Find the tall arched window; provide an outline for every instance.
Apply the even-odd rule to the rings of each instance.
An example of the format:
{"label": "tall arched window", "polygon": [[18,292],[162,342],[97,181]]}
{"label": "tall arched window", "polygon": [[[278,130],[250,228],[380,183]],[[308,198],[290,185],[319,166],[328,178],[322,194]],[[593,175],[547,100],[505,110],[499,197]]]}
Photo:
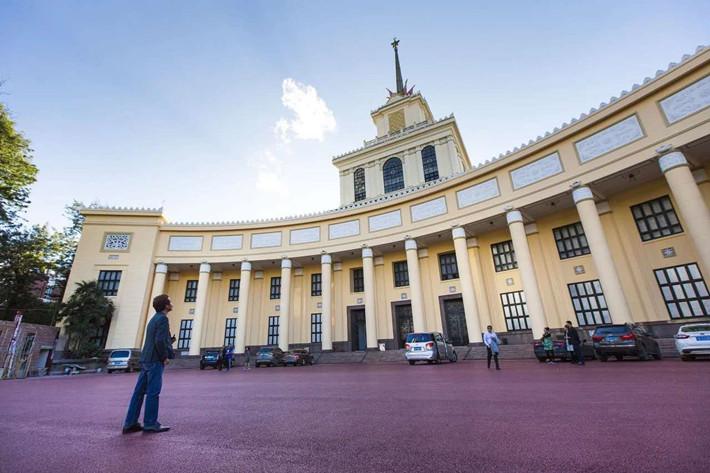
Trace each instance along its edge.
{"label": "tall arched window", "polygon": [[404,188],[404,181],[402,163],[400,159],[396,157],[393,157],[386,161],[383,166],[383,171],[384,189],[385,193],[392,192]]}
{"label": "tall arched window", "polygon": [[355,202],[366,199],[366,193],[365,170],[362,168],[358,168],[354,173],[354,200]]}
{"label": "tall arched window", "polygon": [[422,162],[425,182],[435,180],[439,178],[438,168],[437,164],[435,147],[430,145],[423,148],[421,152],[422,158]]}

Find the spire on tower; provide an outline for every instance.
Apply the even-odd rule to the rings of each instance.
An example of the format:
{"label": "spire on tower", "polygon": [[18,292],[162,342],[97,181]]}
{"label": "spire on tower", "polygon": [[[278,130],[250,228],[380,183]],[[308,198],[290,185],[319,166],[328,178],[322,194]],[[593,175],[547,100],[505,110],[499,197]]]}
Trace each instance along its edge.
{"label": "spire on tower", "polygon": [[396,92],[392,92],[391,90],[387,89],[391,98],[397,95],[404,96],[411,95],[413,91],[414,87],[408,90],[407,89],[407,81],[403,81],[398,53],[399,40],[395,37],[390,45],[393,47],[395,54],[396,83]]}

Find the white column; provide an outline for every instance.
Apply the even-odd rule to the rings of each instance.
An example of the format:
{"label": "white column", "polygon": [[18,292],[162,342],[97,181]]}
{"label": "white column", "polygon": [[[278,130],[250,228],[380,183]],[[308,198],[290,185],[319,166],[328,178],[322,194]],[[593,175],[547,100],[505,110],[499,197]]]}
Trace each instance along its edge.
{"label": "white column", "polygon": [[289,345],[289,329],[290,307],[290,288],[292,263],[290,259],[283,258],[281,266],[281,286],[280,307],[279,330],[279,348],[285,351],[288,351]]}
{"label": "white column", "polygon": [[332,299],[331,282],[332,260],[330,255],[325,254],[321,256],[321,285],[322,297],[321,320],[321,350],[332,350],[332,328],[331,313]]}
{"label": "white column", "polygon": [[447,147],[450,161],[451,173],[454,174],[462,171],[460,161],[458,158],[458,154],[456,150],[456,146],[452,135],[447,142]]}
{"label": "white column", "polygon": [[241,263],[239,297],[239,315],[237,327],[235,352],[240,354],[245,352],[245,347],[246,335],[248,324],[247,320],[249,305],[249,291],[251,275],[251,263],[244,261]]}
{"label": "white column", "polygon": [[405,247],[407,262],[408,276],[411,296],[411,302],[414,331],[419,332],[426,331],[423,301],[423,296],[419,264],[417,244],[414,239],[405,239]]}
{"label": "white column", "polygon": [[532,326],[533,337],[537,339],[542,336],[546,322],[541,296],[523,222],[522,214],[516,210],[512,210],[507,212],[506,216],[518,266],[520,272],[526,298],[526,302]]}
{"label": "white column", "polygon": [[579,187],[573,190],[573,199],[575,203],[601,284],[608,306],[611,318],[614,323],[631,323],[632,319],[629,307],[622,288],[621,284],[596,207],[592,191],[587,187]]}
{"label": "white column", "polygon": [[482,330],[480,324],[480,319],[474,289],[470,263],[468,256],[468,251],[465,230],[461,227],[454,227],[452,231],[456,256],[456,260],[458,269],[468,335],[470,343],[482,343]]}
{"label": "white column", "polygon": [[165,285],[168,268],[167,264],[161,263],[157,263],[156,266],[149,304],[144,325],[143,336],[142,340],[137,340],[138,346],[142,346],[145,340],[147,325],[155,311],[152,305],[153,299],[159,295],[164,294],[165,290]]}
{"label": "white column", "polygon": [[207,297],[209,285],[210,267],[209,263],[201,263],[199,271],[198,287],[196,295],[195,310],[193,321],[192,336],[190,344],[189,355],[193,356],[200,355],[202,331],[205,322],[207,302]]}
{"label": "white column", "polygon": [[662,156],[659,160],[659,165],[669,185],[685,227],[694,245],[706,272],[710,271],[710,212],[690,170],[689,165],[684,155],[680,152],[675,151]]}
{"label": "white column", "polygon": [[365,303],[366,328],[367,348],[377,348],[376,315],[374,272],[374,261],[372,249],[366,247],[362,250]]}

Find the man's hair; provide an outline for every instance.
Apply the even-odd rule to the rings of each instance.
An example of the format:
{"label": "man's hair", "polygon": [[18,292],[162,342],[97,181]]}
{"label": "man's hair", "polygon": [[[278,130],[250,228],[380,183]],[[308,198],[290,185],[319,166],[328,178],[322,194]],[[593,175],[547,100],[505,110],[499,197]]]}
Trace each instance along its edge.
{"label": "man's hair", "polygon": [[491,328],[492,330],[492,326],[490,325],[488,325],[487,328]]}
{"label": "man's hair", "polygon": [[169,296],[166,294],[162,294],[157,296],[153,299],[152,305],[156,312],[163,312],[166,307],[169,303]]}
{"label": "man's hair", "polygon": [[572,322],[569,320],[567,320],[566,323],[570,325],[572,325]]}

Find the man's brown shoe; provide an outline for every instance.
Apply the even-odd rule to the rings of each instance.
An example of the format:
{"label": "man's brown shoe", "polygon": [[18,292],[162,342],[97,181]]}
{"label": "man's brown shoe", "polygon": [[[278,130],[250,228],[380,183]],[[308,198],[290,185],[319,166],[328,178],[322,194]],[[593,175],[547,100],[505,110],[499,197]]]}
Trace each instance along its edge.
{"label": "man's brown shoe", "polygon": [[139,432],[143,430],[143,427],[139,422],[128,427],[123,427],[122,432],[122,434],[127,434],[132,433]]}

